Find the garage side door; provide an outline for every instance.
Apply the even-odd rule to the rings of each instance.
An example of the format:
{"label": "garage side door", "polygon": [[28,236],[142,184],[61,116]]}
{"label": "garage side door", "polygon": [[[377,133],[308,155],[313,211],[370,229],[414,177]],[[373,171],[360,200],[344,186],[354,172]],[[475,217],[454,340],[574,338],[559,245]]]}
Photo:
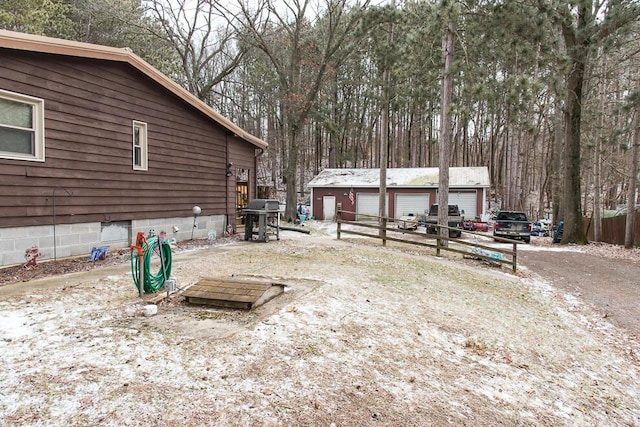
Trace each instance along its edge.
{"label": "garage side door", "polygon": [[[365,193],[356,193],[356,220],[368,220],[377,219],[378,215],[379,205],[379,194]],[[388,215],[388,194],[387,194],[385,206],[386,210],[385,215],[389,216]]]}
{"label": "garage side door", "polygon": [[395,217],[398,218],[404,215],[414,214],[416,216],[428,213],[430,205],[429,193],[412,193],[410,194],[396,194],[396,199],[394,213],[395,211]]}
{"label": "garage side door", "polygon": [[335,220],[336,204],[336,196],[323,196],[323,219],[329,221]]}
{"label": "garage side door", "polygon": [[449,193],[449,204],[458,205],[460,210],[464,210],[464,215],[463,215],[465,219],[474,219],[478,214],[476,211],[476,193]]}

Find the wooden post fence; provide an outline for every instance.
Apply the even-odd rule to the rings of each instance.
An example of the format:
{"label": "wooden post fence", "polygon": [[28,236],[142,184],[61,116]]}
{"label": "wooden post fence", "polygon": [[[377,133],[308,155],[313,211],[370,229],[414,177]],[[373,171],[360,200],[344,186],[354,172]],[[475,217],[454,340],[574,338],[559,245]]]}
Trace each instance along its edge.
{"label": "wooden post fence", "polygon": [[[497,237],[493,238],[499,242],[512,244],[512,250],[498,247],[488,246],[477,241],[471,241],[441,236],[439,228],[443,227],[452,230],[458,230],[447,226],[433,225],[436,229],[435,234],[426,233],[422,231],[394,228],[388,228],[388,218],[378,218],[378,224],[374,224],[363,222],[344,220],[343,213],[355,214],[355,212],[342,211],[342,204],[338,202],[336,215],[337,225],[337,239],[341,239],[342,234],[348,234],[381,239],[384,245],[390,241],[435,248],[437,256],[441,256],[443,250],[460,254],[467,257],[484,260],[492,264],[506,264],[511,265],[513,272],[517,272],[517,246],[520,242],[514,240]],[[394,237],[399,234],[406,235],[412,235],[435,239],[435,243],[430,243],[424,239],[418,240],[409,240],[402,236]],[[343,229],[342,224],[352,225],[361,228],[378,230],[377,235],[369,233],[356,229]],[[468,235],[487,236],[475,232],[465,231]],[[512,259],[503,259],[502,255],[509,255]],[[464,250],[463,247],[470,247],[470,250]],[[392,232],[391,236],[386,232]],[[451,245],[452,241],[456,245]]]}

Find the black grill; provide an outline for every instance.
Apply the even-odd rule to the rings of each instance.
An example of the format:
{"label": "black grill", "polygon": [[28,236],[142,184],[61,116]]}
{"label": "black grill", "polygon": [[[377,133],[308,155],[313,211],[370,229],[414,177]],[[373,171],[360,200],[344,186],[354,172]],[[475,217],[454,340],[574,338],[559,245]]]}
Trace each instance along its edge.
{"label": "black grill", "polygon": [[245,210],[258,210],[263,211],[261,210],[272,212],[277,212],[279,209],[279,200],[263,199],[255,199],[250,201],[248,205]]}
{"label": "black grill", "polygon": [[275,229],[276,240],[279,240],[279,227],[280,225],[279,204],[278,200],[264,199],[253,199],[243,211],[245,218],[245,231],[244,240],[254,240],[255,235],[259,241],[269,242],[269,238],[268,227]]}

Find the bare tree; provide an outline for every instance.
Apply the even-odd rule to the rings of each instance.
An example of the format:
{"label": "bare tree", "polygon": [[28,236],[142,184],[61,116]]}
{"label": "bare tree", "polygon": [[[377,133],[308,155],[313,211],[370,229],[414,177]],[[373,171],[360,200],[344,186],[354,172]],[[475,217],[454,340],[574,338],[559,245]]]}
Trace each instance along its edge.
{"label": "bare tree", "polygon": [[180,59],[180,69],[175,70],[174,78],[199,99],[213,105],[213,89],[236,69],[246,52],[237,43],[234,15],[228,10],[220,8],[217,3],[206,0],[177,0],[173,1],[151,0],[148,4],[148,11],[160,22],[163,33],[158,35],[168,40]]}
{"label": "bare tree", "polygon": [[279,95],[282,126],[286,136],[284,177],[286,188],[286,207],[285,218],[292,221],[296,216],[298,167],[300,144],[300,138],[312,108],[327,77],[345,58],[351,52],[346,42],[351,40],[361,16],[354,12],[359,6],[348,6],[352,3],[347,0],[326,0],[321,14],[317,13],[317,19],[314,23],[308,19],[309,10],[312,6],[310,0],[294,0],[279,2],[271,0],[263,0],[252,10],[247,3],[240,3],[241,12],[244,19],[244,42],[262,51],[269,59],[279,79]]}

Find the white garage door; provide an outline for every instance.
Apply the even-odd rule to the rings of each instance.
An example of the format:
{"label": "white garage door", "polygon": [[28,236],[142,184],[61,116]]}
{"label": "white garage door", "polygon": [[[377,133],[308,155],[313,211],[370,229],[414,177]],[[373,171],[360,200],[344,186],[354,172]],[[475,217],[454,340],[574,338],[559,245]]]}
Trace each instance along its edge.
{"label": "white garage door", "polygon": [[[356,220],[376,220],[379,213],[379,194],[365,193],[356,193]],[[388,216],[388,195],[387,193],[385,207],[385,215]]]}
{"label": "white garage door", "polygon": [[416,216],[428,213],[430,205],[429,193],[412,193],[410,194],[396,194],[395,213],[395,217],[398,218],[405,215],[413,214]]}
{"label": "white garage door", "polygon": [[465,211],[463,215],[465,219],[473,219],[477,216],[476,205],[476,193],[455,193],[449,192],[449,204],[456,205],[456,203],[461,211]]}

